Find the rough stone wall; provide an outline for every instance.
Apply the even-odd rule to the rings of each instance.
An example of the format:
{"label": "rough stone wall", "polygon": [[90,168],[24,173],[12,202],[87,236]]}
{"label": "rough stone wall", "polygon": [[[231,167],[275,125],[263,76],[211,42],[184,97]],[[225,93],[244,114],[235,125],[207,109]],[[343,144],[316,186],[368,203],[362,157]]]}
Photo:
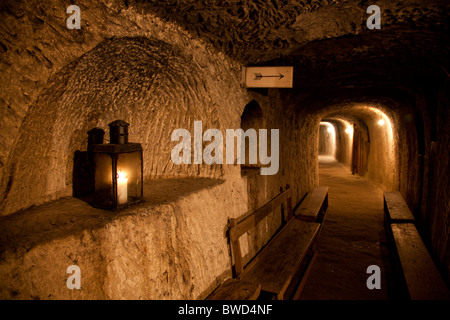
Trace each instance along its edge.
{"label": "rough stone wall", "polygon": [[412,212],[417,216],[420,209],[419,205],[421,190],[421,179],[419,159],[420,152],[418,149],[418,133],[416,128],[416,124],[419,120],[417,119],[414,110],[409,110],[400,113],[399,117],[401,124],[399,127],[398,138],[399,139],[398,146],[399,172],[399,189],[407,202]]}
{"label": "rough stone wall", "polygon": [[448,283],[450,282],[450,247],[449,243],[450,237],[450,183],[448,178],[450,175],[450,166],[449,168],[450,158],[449,150],[450,142],[450,132],[448,123],[450,120],[450,82],[448,78],[443,82],[438,89],[437,124],[436,133],[437,131],[437,139],[432,144],[434,156],[432,160],[433,170],[430,192],[429,217],[429,221],[432,247],[437,257],[439,264]]}
{"label": "rough stone wall", "polygon": [[[332,151],[333,149],[333,144],[336,144],[338,136],[336,134],[336,139],[334,140],[332,139],[333,135],[332,136],[330,132],[328,132],[328,126],[324,125],[320,125],[319,132],[319,155],[328,155],[335,156]],[[335,130],[337,133],[337,127],[333,125],[336,129]]]}
{"label": "rough stone wall", "polygon": [[[29,246],[28,250],[5,254],[1,265],[2,297],[25,299],[79,298],[188,299],[206,297],[230,272],[229,248],[224,233],[228,217],[239,217],[247,212],[247,190],[238,165],[174,165],[170,159],[171,148],[177,143],[169,141],[172,130],[185,127],[193,134],[193,121],[203,120],[203,129],[214,128],[221,130],[239,128],[244,106],[253,99],[258,100],[268,121],[266,128],[280,128],[280,170],[276,176],[259,177],[266,182],[256,201],[261,205],[277,195],[288,183],[304,194],[311,186],[307,165],[302,170],[301,179],[283,177],[298,166],[297,160],[290,160],[299,140],[291,140],[296,133],[297,124],[286,119],[278,90],[272,90],[268,96],[242,89],[239,85],[240,65],[169,22],[162,22],[151,14],[138,14],[132,9],[106,1],[93,5],[81,2],[83,30],[68,30],[65,26],[65,2],[54,1],[43,5],[39,2],[11,4],[6,2],[2,15],[5,25],[2,36],[7,46],[2,56],[2,86],[11,89],[2,93],[2,101],[12,115],[6,115],[1,147],[2,175],[2,227],[15,230],[7,221],[22,216],[16,211],[72,195],[73,152],[87,148],[86,132],[96,126],[106,130],[110,120],[123,119],[130,123],[130,141],[140,142],[144,149],[144,173],[146,181],[164,178],[203,177],[227,180],[223,185],[168,204],[138,207],[132,215],[119,217],[105,226],[85,225],[77,235],[54,232],[52,238]],[[248,260],[268,240],[279,225],[279,219],[275,213],[242,241],[248,248]],[[67,290],[63,281],[68,277],[64,272],[69,264],[80,264],[86,289],[78,294]],[[35,16],[35,9],[43,22],[30,21],[28,17]],[[3,244],[15,246],[14,241],[2,239]],[[299,159],[304,159],[305,152],[301,149]],[[58,228],[53,223],[44,230]],[[20,35],[20,41],[13,41],[15,35]]]}
{"label": "rough stone wall", "polygon": [[[4,217],[1,224],[0,295],[1,299],[203,299],[226,278],[231,276],[229,246],[226,236],[227,217],[236,217],[246,210],[246,202],[242,199],[243,191],[231,180],[225,182],[209,179],[156,180],[145,187],[146,202],[142,205],[117,213],[96,209],[77,199],[67,198],[28,210],[19,215]],[[78,265],[81,271],[81,290],[69,290],[65,284],[69,276],[66,272],[67,266]]]}
{"label": "rough stone wall", "polygon": [[[170,159],[170,150],[175,144],[170,141],[171,130],[183,127],[193,132],[193,121],[202,119],[204,128],[237,128],[243,108],[248,101],[245,92],[238,86],[239,65],[194,39],[181,29],[168,23],[161,24],[158,19],[148,14],[137,14],[133,10],[102,2],[96,6],[79,3],[83,16],[83,29],[79,31],[68,30],[65,26],[65,4],[61,1],[42,6],[38,3],[29,5],[17,4],[2,12],[5,22],[21,36],[21,41],[9,43],[5,56],[9,63],[1,65],[5,72],[4,86],[10,88],[2,98],[18,116],[11,120],[5,119],[3,146],[1,153],[4,173],[1,188],[3,195],[2,216],[29,206],[71,194],[73,155],[75,150],[86,150],[86,131],[97,126],[106,129],[110,121],[121,118],[131,123],[129,141],[139,141],[144,145],[145,173],[146,178],[196,175],[214,177],[224,175],[224,169],[219,166],[175,166]],[[44,23],[38,34],[18,24],[23,23],[34,26],[33,22],[26,19],[33,6],[38,8]],[[29,77],[36,78],[32,86],[14,85],[16,80]],[[46,72],[42,71],[45,66],[34,52],[39,50],[50,62]],[[46,39],[43,43],[53,42],[51,48],[39,48],[42,38]],[[19,97],[29,95],[30,99],[14,100]],[[34,186],[31,191],[24,192],[30,185]],[[33,48],[31,53],[25,51],[27,47]],[[4,38],[9,39],[12,35],[6,34]],[[84,53],[79,59],[73,58]],[[21,114],[15,110],[24,110]]]}
{"label": "rough stone wall", "polygon": [[[224,172],[220,165],[175,165],[170,158],[172,148],[176,143],[170,140],[172,131],[178,128],[186,128],[193,133],[193,121],[202,120],[204,128],[224,129],[224,123],[231,125],[232,111],[239,112],[244,101],[242,90],[236,86],[229,91],[230,98],[224,101],[216,96],[225,86],[219,89],[210,74],[187,58],[176,48],[159,41],[152,41],[145,38],[116,38],[103,42],[64,69],[30,108],[28,115],[22,126],[15,146],[10,155],[10,165],[9,177],[11,184],[5,200],[4,215],[50,199],[71,195],[73,156],[76,150],[86,150],[86,132],[95,127],[107,129],[107,124],[116,119],[124,119],[130,123],[130,141],[140,142],[144,149],[144,178],[199,176],[215,178],[223,176]],[[36,185],[25,197],[23,187],[29,185]],[[231,72],[224,68],[222,73]],[[233,74],[229,74],[231,83]],[[46,167],[50,170],[39,170]]]}
{"label": "rough stone wall", "polygon": [[268,123],[268,127],[280,128],[280,166],[278,175],[274,176],[267,176],[267,184],[285,188],[287,183],[294,189],[293,194],[293,204],[297,204],[313,186],[318,185],[318,165],[317,161],[318,153],[318,134],[320,118],[307,108],[300,109],[296,109],[296,105],[291,103],[288,90],[283,90],[269,89],[269,100],[272,107],[268,115],[268,119],[272,119],[272,124]]}
{"label": "rough stone wall", "polygon": [[[302,67],[302,71],[309,67],[316,71],[322,66],[326,66],[327,72],[334,63],[344,60],[347,68],[360,72],[357,68],[353,69],[358,56],[367,54],[369,58],[362,63],[376,64],[373,53],[378,57],[391,56],[398,52],[413,51],[422,52],[423,56],[432,51],[445,59],[446,50],[442,50],[442,43],[431,41],[423,30],[445,31],[448,25],[447,20],[448,5],[445,1],[435,0],[426,1],[410,0],[399,2],[387,0],[380,0],[376,3],[382,11],[382,33],[372,32],[366,28],[367,8],[371,3],[358,0],[312,0],[266,1],[252,0],[244,1],[224,0],[217,2],[206,1],[162,0],[147,0],[148,6],[153,7],[158,16],[169,21],[175,21],[195,34],[199,34],[223,52],[245,63],[258,63],[281,57],[285,60],[289,54],[296,53],[292,62]],[[307,44],[327,47],[322,50],[307,50]],[[329,47],[324,40],[336,41],[336,45]],[[365,41],[355,42],[355,37],[362,37]]]}
{"label": "rough stone wall", "polygon": [[332,120],[337,129],[337,133],[338,141],[336,151],[336,159],[343,164],[349,169],[351,170],[352,160],[353,138],[353,131],[349,132],[345,132],[348,126],[352,127],[354,125],[348,121],[336,120]]}
{"label": "rough stone wall", "polygon": [[[68,30],[65,24],[68,1],[61,0],[20,2],[9,0],[0,3],[0,84],[4,89],[0,94],[0,115],[3,120],[0,135],[0,174],[1,214],[14,217],[14,211],[71,194],[73,153],[86,147],[86,131],[95,126],[105,127],[108,122],[120,117],[131,122],[131,140],[142,142],[145,150],[145,174],[147,179],[191,176],[221,178],[228,182],[220,188],[218,201],[225,204],[230,193],[238,197],[229,204],[234,216],[247,212],[246,182],[240,175],[239,166],[173,166],[170,161],[171,143],[166,140],[174,127],[192,129],[193,120],[203,120],[204,128],[238,128],[244,106],[253,99],[258,99],[269,128],[280,128],[280,167],[278,175],[257,178],[263,182],[256,199],[257,206],[272,198],[288,183],[294,187],[294,204],[318,182],[317,152],[319,121],[332,112],[346,112],[350,108],[342,108],[345,93],[335,101],[328,101],[327,90],[347,85],[370,86],[377,81],[388,86],[403,80],[419,70],[414,65],[429,67],[422,58],[430,56],[445,65],[448,49],[445,33],[448,29],[447,5],[434,1],[425,6],[417,1],[409,1],[421,8],[415,11],[401,3],[382,2],[385,33],[368,32],[364,25],[366,3],[360,2],[315,1],[279,8],[277,2],[250,1],[248,6],[211,7],[212,12],[204,10],[209,4],[199,0],[192,8],[189,1],[175,8],[160,1],[153,10],[129,6],[127,1],[76,1],[82,12],[82,30]],[[433,124],[422,94],[414,95],[425,127],[424,167],[422,176],[419,157],[415,155],[415,135],[401,119],[409,110],[385,100],[383,91],[377,91],[378,98],[363,101],[393,109],[394,138],[399,148],[399,163],[409,165],[399,172],[402,190],[412,208],[419,206],[424,227],[431,231],[433,248],[448,271],[448,204],[446,171],[448,158],[437,156],[448,149],[447,115],[440,119],[437,141],[431,142],[430,132]],[[214,237],[206,244],[181,255],[166,254],[160,261],[160,269],[149,272],[155,277],[176,259],[184,261],[185,271],[169,271],[165,280],[154,278],[158,292],[135,289],[143,297],[202,297],[201,291],[219,280],[212,280],[226,268],[221,251],[226,247],[210,243],[223,238]],[[100,242],[86,238],[60,238],[13,262],[13,266],[24,266],[21,270],[37,268],[27,276],[7,269],[30,293],[38,287],[33,281],[46,267],[42,255],[46,252],[67,252],[68,242],[78,241],[77,252],[85,258],[92,257],[92,266],[97,266],[99,243],[124,242],[132,229],[136,236],[129,244],[146,242],[136,218],[113,225],[118,236],[105,235]],[[295,99],[290,100],[288,90],[269,90],[263,94],[249,93],[239,87],[238,81],[240,65],[219,51],[245,62],[257,63],[293,53],[284,63],[292,61],[304,71],[294,78],[298,89]],[[189,223],[191,217],[183,212],[199,209],[196,205],[173,214],[168,208],[162,223],[155,223],[167,232],[160,239],[152,240],[152,245],[192,241],[203,242],[201,234],[192,231],[207,229],[200,215]],[[141,285],[133,277],[123,266],[132,263],[125,247],[104,268],[110,284],[97,297],[132,297],[131,289]],[[249,237],[257,240],[257,248],[269,235],[268,228],[275,228],[278,222],[270,221]],[[210,216],[219,223],[211,229],[217,231],[225,225],[224,204]],[[191,269],[199,286],[192,290],[189,280],[180,289],[173,286],[188,275]],[[443,115],[448,106],[445,88],[440,94],[440,111]],[[373,180],[383,183],[384,170],[372,167]],[[313,99],[306,93],[311,83],[322,86]],[[205,252],[221,255],[219,266],[210,261]],[[345,11],[341,28],[333,28],[337,16]],[[103,280],[96,282],[94,272],[86,276],[100,288]],[[208,274],[201,270],[206,265],[218,273]],[[32,293],[30,297],[49,297],[47,293]],[[257,249],[251,244],[244,241],[250,252]],[[108,247],[105,252],[114,255],[113,247]],[[180,235],[173,235],[172,230],[182,230]],[[181,252],[187,247],[181,244],[177,252]],[[194,267],[190,261],[202,260]],[[185,220],[177,220],[184,213]],[[66,263],[56,262],[61,268]],[[349,34],[361,37],[344,37]]]}
{"label": "rough stone wall", "polygon": [[445,123],[449,120],[448,107],[448,97],[444,88],[449,84],[444,77],[438,76],[427,86],[407,91],[413,100],[409,103],[413,106],[408,109],[402,109],[399,113],[399,135],[400,183],[399,188],[416,218],[419,231],[433,256],[444,277],[450,281],[448,238],[448,189],[448,176],[446,172],[448,165],[448,134]]}
{"label": "rough stone wall", "polygon": [[[259,97],[260,104],[263,115],[264,127],[270,132],[271,129],[279,129],[279,166],[278,173],[274,175],[260,175],[259,170],[252,170],[251,175],[244,178],[250,188],[248,196],[254,198],[251,209],[255,209],[260,207],[279,194],[281,190],[286,190],[287,185],[294,189],[292,201],[293,205],[297,204],[302,198],[305,193],[310,190],[311,185],[309,181],[309,175],[298,176],[294,174],[294,170],[298,170],[303,164],[304,159],[313,159],[309,151],[299,146],[299,141],[294,137],[298,134],[299,124],[291,119],[292,114],[286,110],[281,91],[276,89],[264,89],[263,99]],[[261,247],[265,244],[281,225],[281,210],[279,209],[259,222],[257,226],[242,238],[241,248],[244,256],[244,263],[249,261]],[[297,152],[302,156],[293,156],[291,152]],[[268,146],[268,153],[272,149]]]}
{"label": "rough stone wall", "polygon": [[375,114],[370,114],[370,116],[364,119],[369,131],[370,147],[370,151],[368,161],[368,166],[367,177],[372,181],[380,185],[385,190],[390,190],[397,189],[398,181],[398,167],[396,161],[396,150],[398,150],[397,143],[393,136],[395,131],[398,130],[392,117],[385,121],[384,125],[379,125],[378,122],[381,119]]}

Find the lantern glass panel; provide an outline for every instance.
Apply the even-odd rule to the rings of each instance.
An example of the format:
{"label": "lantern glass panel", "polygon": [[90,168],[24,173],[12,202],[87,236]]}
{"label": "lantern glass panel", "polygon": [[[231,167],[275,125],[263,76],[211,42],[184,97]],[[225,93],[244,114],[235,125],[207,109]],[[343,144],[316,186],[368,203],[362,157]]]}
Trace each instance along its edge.
{"label": "lantern glass panel", "polygon": [[113,174],[112,169],[112,159],[110,154],[106,153],[95,153],[94,158],[96,166],[95,173],[95,201],[97,206],[107,208],[113,208],[113,189],[112,178]]}
{"label": "lantern glass panel", "polygon": [[120,206],[132,203],[142,198],[142,182],[141,175],[142,173],[141,154],[140,150],[135,152],[125,153],[121,153],[118,155],[117,166],[117,205]]}

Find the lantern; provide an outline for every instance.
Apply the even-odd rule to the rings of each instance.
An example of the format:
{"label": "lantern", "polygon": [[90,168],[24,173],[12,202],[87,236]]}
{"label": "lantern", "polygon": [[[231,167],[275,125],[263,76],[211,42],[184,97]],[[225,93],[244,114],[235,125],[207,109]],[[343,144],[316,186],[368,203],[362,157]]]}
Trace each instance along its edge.
{"label": "lantern", "polygon": [[141,143],[128,143],[128,123],[122,120],[117,120],[109,124],[110,130],[110,144],[95,144],[93,147],[93,152],[95,167],[95,177],[94,206],[104,209],[118,211],[133,204],[140,203],[143,199],[143,157]]}

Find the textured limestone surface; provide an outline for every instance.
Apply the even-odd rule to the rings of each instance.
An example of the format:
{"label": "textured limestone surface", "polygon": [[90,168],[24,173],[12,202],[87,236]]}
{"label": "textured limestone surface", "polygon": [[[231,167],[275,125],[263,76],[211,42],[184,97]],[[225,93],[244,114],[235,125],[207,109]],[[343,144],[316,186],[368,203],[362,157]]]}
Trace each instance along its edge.
{"label": "textured limestone surface", "polygon": [[[24,109],[14,119],[4,118],[3,143],[2,218],[2,297],[24,299],[77,298],[135,298],[154,299],[201,298],[212,291],[230,271],[231,266],[225,234],[228,218],[240,216],[271,199],[288,183],[296,189],[294,203],[303,196],[315,182],[305,165],[300,173],[294,171],[297,161],[315,161],[304,136],[295,142],[307,146],[306,150],[287,147],[295,133],[296,124],[288,120],[288,115],[278,111],[282,106],[278,91],[268,93],[248,92],[239,86],[240,65],[175,25],[160,20],[149,13],[137,14],[134,9],[108,3],[91,4],[80,2],[84,23],[82,31],[69,32],[61,22],[65,17],[65,2],[52,2],[44,6],[37,2],[28,4],[6,5],[7,10],[1,11],[9,25],[2,37],[8,48],[3,56],[3,82],[8,89],[1,94],[13,110]],[[124,119],[130,123],[130,141],[142,143],[144,150],[144,177],[149,184],[166,182],[170,188],[180,187],[179,178],[194,177],[226,180],[223,184],[204,191],[197,182],[198,192],[183,199],[173,199],[164,190],[158,190],[156,197],[146,188],[147,204],[130,209],[113,219],[107,214],[93,209],[71,197],[75,151],[85,151],[87,146],[87,131],[95,127],[103,128],[108,135],[107,124],[116,119]],[[243,108],[255,98],[260,105],[266,128],[281,128],[280,172],[277,176],[258,177],[264,183],[253,190],[237,165],[174,165],[170,157],[171,149],[177,143],[170,140],[172,130],[183,127],[193,133],[193,121],[203,121],[203,129],[214,128],[221,130],[240,128]],[[279,217],[275,214],[242,238],[242,247],[248,261],[279,226]],[[65,269],[71,264],[78,264],[83,272],[83,290],[78,293],[67,290]],[[31,30],[36,24],[27,18],[35,15],[31,8],[37,8],[43,22],[38,33]],[[12,41],[14,32],[22,37],[19,42]],[[297,151],[300,160],[287,155]],[[29,100],[15,100],[27,93]],[[30,29],[18,26],[18,22],[29,25]],[[23,78],[36,79],[25,84]],[[44,52],[41,57],[34,52],[40,50]],[[183,192],[190,186],[181,184]],[[45,204],[29,210],[25,208]]]}
{"label": "textured limestone surface", "polygon": [[[411,0],[399,2],[385,0],[375,3],[380,7],[382,20],[382,32],[372,32],[367,29],[366,21],[369,16],[366,11],[371,2],[355,0],[340,1],[336,0],[317,0],[305,1],[301,0],[279,1],[241,1],[225,0],[212,3],[204,0],[194,1],[151,0],[144,2],[143,9],[151,10],[166,21],[174,21],[203,38],[228,55],[248,64],[256,64],[280,58],[284,61],[289,60],[306,70],[310,67],[330,70],[334,68],[329,64],[344,63],[350,68],[357,61],[368,62],[362,57],[395,57],[400,50],[405,55],[405,48],[412,54],[437,54],[444,61],[449,48],[445,48],[444,35],[448,27],[448,2],[436,0],[424,2],[419,0]],[[335,44],[329,47],[326,41],[331,41]],[[337,70],[342,73],[342,69]]]}
{"label": "textured limestone surface", "polygon": [[[236,80],[240,66],[222,54],[210,49],[200,40],[196,40],[180,27],[170,23],[165,23],[150,13],[136,14],[136,8],[126,8],[122,2],[77,2],[83,14],[81,30],[68,30],[65,24],[67,3],[63,1],[25,3],[12,1],[1,3],[2,43],[1,76],[2,130],[0,158],[1,165],[2,211],[3,215],[24,207],[71,194],[71,159],[75,150],[85,148],[86,131],[95,126],[103,127],[120,116],[132,124],[130,139],[141,140],[151,156],[169,146],[167,142],[167,131],[177,128],[190,128],[194,120],[204,120],[204,125],[219,128],[238,127],[239,117],[246,103],[245,93]],[[154,167],[146,166],[146,176],[162,175],[171,165],[167,158],[161,162],[153,161]],[[22,190],[28,184],[36,185],[28,200],[15,198],[16,187]],[[220,169],[208,167],[203,174],[211,176],[221,174]],[[187,168],[181,166],[171,171],[200,170],[194,166]],[[50,168],[50,177],[34,169]],[[178,119],[167,119],[168,115],[175,115]],[[27,150],[29,145],[35,145],[34,150]],[[157,139],[165,136],[160,144]],[[171,172],[178,176],[183,173]]]}
{"label": "textured limestone surface", "polygon": [[[227,218],[239,215],[245,208],[246,204],[236,186],[229,186],[230,182],[214,179],[191,179],[159,180],[145,186],[145,202],[118,213],[93,208],[81,200],[70,197],[24,211],[17,215],[3,217],[1,222],[0,295],[2,299],[188,299],[203,298],[227,277],[231,275],[230,258],[226,235]],[[69,265],[78,265],[81,270],[81,290],[69,290],[66,285],[67,277],[66,270]]]}
{"label": "textured limestone surface", "polygon": [[[86,151],[87,131],[95,127],[106,129],[109,122],[122,118],[130,123],[130,141],[142,143],[144,150],[144,173],[146,182],[164,179],[203,178],[226,182],[213,186],[200,185],[197,191],[184,199],[158,198],[154,206],[139,207],[134,213],[97,226],[99,217],[80,225],[71,221],[71,214],[62,215],[65,228],[84,230],[76,233],[49,227],[51,241],[40,242],[26,254],[6,255],[2,265],[8,287],[2,291],[6,296],[31,298],[80,297],[66,295],[58,285],[38,293],[37,278],[43,269],[49,282],[53,268],[39,260],[48,252],[60,269],[65,270],[69,243],[77,242],[77,254],[84,257],[85,275],[92,284],[92,290],[83,297],[201,297],[215,286],[229,265],[223,257],[226,247],[220,233],[212,234],[203,220],[213,223],[213,230],[225,230],[227,217],[243,215],[272,198],[288,183],[294,190],[294,204],[318,182],[318,162],[319,122],[324,118],[340,119],[367,125],[372,147],[366,177],[387,189],[399,189],[416,217],[423,235],[444,271],[450,274],[448,211],[448,113],[449,27],[449,2],[435,0],[378,1],[382,14],[382,29],[376,31],[365,28],[367,1],[202,1],[124,1],[120,0],[76,1],[82,12],[82,30],[69,30],[66,26],[68,0],[20,1],[7,0],[0,3],[0,195],[1,226],[10,235],[21,230],[5,223],[22,217],[24,209],[72,196],[74,156],[76,151]],[[173,165],[169,153],[176,143],[169,140],[175,128],[185,128],[192,132],[194,121],[201,120],[204,128],[240,128],[244,107],[253,101],[260,105],[264,127],[280,129],[280,169],[276,176],[242,175],[238,165]],[[254,65],[294,65],[294,89],[245,90],[239,85],[240,67]],[[249,259],[270,235],[279,222],[274,215],[242,240]],[[179,254],[161,252],[153,266],[136,248],[145,248],[148,240],[152,246],[180,243]],[[378,114],[370,108],[382,110],[391,120],[393,145],[376,123]],[[145,228],[151,221],[162,228],[155,240]],[[3,238],[2,248],[21,243],[21,237]],[[152,274],[155,288],[143,287],[144,274]],[[140,271],[128,252],[138,255],[144,271]],[[206,253],[221,257],[215,266]],[[97,278],[93,266],[99,266],[102,276]],[[45,220],[42,214],[29,222]],[[175,261],[184,267],[172,270]],[[211,203],[216,196],[221,205]],[[159,204],[163,199],[174,205]]]}

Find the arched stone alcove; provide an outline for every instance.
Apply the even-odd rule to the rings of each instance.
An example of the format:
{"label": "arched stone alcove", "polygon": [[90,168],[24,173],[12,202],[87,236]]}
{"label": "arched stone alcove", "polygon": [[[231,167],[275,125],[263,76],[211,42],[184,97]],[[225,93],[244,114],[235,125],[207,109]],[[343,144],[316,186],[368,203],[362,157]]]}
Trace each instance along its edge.
{"label": "arched stone alcove", "polygon": [[[107,124],[116,119],[124,119],[130,123],[130,141],[140,142],[144,149],[144,179],[184,177],[190,176],[216,178],[224,175],[221,165],[175,165],[169,157],[173,144],[170,140],[171,131],[177,128],[192,130],[194,121],[203,121],[203,127],[222,128],[216,104],[211,104],[208,76],[176,47],[160,41],[140,37],[107,39],[59,72],[50,82],[48,86],[32,105],[22,126],[7,166],[8,186],[4,210],[5,214],[53,199],[71,195],[73,154],[77,150],[87,150],[87,132],[96,126],[107,130]],[[25,193],[23,186],[36,186]]]}

